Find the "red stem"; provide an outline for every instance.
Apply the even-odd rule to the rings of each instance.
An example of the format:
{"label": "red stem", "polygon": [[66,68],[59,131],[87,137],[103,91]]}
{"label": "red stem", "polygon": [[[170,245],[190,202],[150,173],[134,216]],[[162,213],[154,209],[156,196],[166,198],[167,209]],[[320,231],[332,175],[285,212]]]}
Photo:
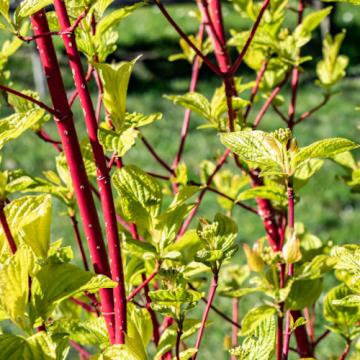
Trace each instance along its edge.
{"label": "red stem", "polygon": [[[153,329],[153,339],[155,346],[158,346],[160,339],[160,326],[155,313],[151,306],[151,299],[149,295],[149,287],[147,283],[144,287],[144,292],[146,303],[146,308],[149,312],[152,323]],[[142,274],[142,277],[143,281],[146,281],[145,276],[145,274]]]}
{"label": "red stem", "polygon": [[225,163],[226,160],[230,153],[230,150],[227,149],[219,160],[213,172],[209,177],[207,181],[206,186],[200,193],[196,201],[195,200],[195,205],[188,217],[185,221],[180,230],[178,234],[178,237],[180,237],[185,233],[191,222],[198,210],[202,200],[205,195],[207,188],[211,183],[216,174],[221,168]]}
{"label": "red stem", "polygon": [[4,210],[4,203],[1,199],[0,204],[0,221],[6,238],[10,249],[13,255],[14,254],[15,254],[17,250],[17,247],[8,224]]}
{"label": "red stem", "polygon": [[245,121],[248,117],[254,103],[255,97],[257,94],[260,87],[260,85],[266,71],[268,65],[268,61],[264,61],[257,75],[255,84],[253,88],[252,87],[251,96],[249,101],[250,103],[249,104],[246,108],[244,115],[244,119]]}
{"label": "red stem", "polygon": [[[215,313],[228,322],[234,326],[238,329],[241,329],[241,325],[237,322],[233,321],[232,319],[212,304],[211,303],[210,307]],[[204,297],[202,297],[201,299],[206,305],[208,302],[208,300]],[[197,289],[189,283],[188,284],[190,288],[191,289],[197,291]]]}
{"label": "red stem", "polygon": [[[292,233],[294,230],[294,209],[295,205],[294,200],[294,192],[292,178],[289,178],[287,184],[288,207],[288,230]],[[287,311],[286,318],[286,325],[284,339],[283,360],[287,360],[288,358],[290,339],[292,333],[290,327],[290,311]],[[289,264],[288,277],[292,277],[294,273],[294,264]]]}
{"label": "red stem", "polygon": [[143,135],[141,135],[141,139],[146,148],[148,149],[150,153],[159,164],[165,169],[172,174],[174,174],[174,172],[170,166],[159,156],[153,147],[147,140]]}
{"label": "red stem", "polygon": [[313,345],[314,347],[315,349],[317,345],[327,336],[332,332],[329,330],[325,330],[316,340]]}
{"label": "red stem", "polygon": [[85,359],[90,359],[91,355],[90,353],[77,343],[75,341],[71,340],[69,341],[72,347],[78,351],[80,356],[81,356]]}
{"label": "red stem", "polygon": [[[79,94],[76,88],[70,97],[69,100],[69,106],[72,107],[72,106]],[[92,73],[93,73],[93,67],[90,65],[89,65],[86,76],[86,83],[88,83],[90,81]]]}
{"label": "red stem", "polygon": [[181,338],[182,334],[183,334],[181,325],[179,325],[179,327],[177,331],[176,344],[176,360],[180,360],[180,348]]}
{"label": "red stem", "polygon": [[22,98],[31,102],[48,112],[54,116],[60,115],[55,110],[44,103],[26,94],[20,92],[16,90],[3,85],[0,85],[0,90],[7,92]]}
{"label": "red stem", "polygon": [[144,280],[137,288],[133,290],[129,296],[127,297],[127,301],[131,301],[141,290],[149,284],[158,273],[159,269],[159,265],[157,265],[154,270],[149,277]]}
{"label": "red stem", "polygon": [[174,28],[181,38],[183,38],[186,42],[195,52],[204,62],[210,69],[211,71],[217,75],[221,75],[221,73],[217,67],[205,56],[189,38],[178,25],[167,11],[165,7],[163,5],[160,0],[155,0],[155,3],[159,8],[162,13],[166,19],[172,26]]}
{"label": "red stem", "polygon": [[78,245],[81,255],[84,267],[86,271],[89,271],[88,261],[87,260],[85,250],[83,246],[83,245],[79,229],[78,224],[78,222],[75,216],[76,215],[71,215],[70,218],[72,225],[76,241]]}
{"label": "red stem", "polygon": [[[218,275],[214,274],[210,287],[210,288],[207,300],[207,304],[205,310],[203,314],[202,320],[200,328],[198,332],[197,338],[195,346],[196,349],[199,350],[201,343],[207,320],[211,305],[214,299],[216,292],[216,291],[218,284]],[[193,355],[192,360],[195,360],[197,356],[198,352],[199,351]]]}
{"label": "red stem", "polygon": [[277,85],[270,95],[261,109],[258,114],[254,122],[253,127],[255,129],[257,128],[266,112],[274,99],[278,94],[286,82],[288,78],[288,75],[286,75],[284,79]]}
{"label": "red stem", "polygon": [[343,352],[339,358],[339,360],[345,360],[349,353],[351,348],[351,343],[348,339],[346,342],[346,345]]}
{"label": "red stem", "polygon": [[270,3],[270,0],[264,0],[262,7],[256,20],[252,28],[248,38],[244,46],[244,47],[236,60],[230,70],[231,75],[235,75],[244,58],[249,47],[255,35],[262,18],[264,14]]}
{"label": "red stem", "polygon": [[[64,86],[51,36],[44,36],[37,39],[36,40],[42,65],[48,85],[51,98],[55,109],[59,112],[59,116],[54,119],[59,133],[72,178],[75,194],[78,204],[95,272],[104,275],[110,276],[110,271],[100,225],[85,168],[71,112],[68,103]],[[114,342],[113,301],[111,289],[100,289],[100,293],[102,305],[102,309],[108,329],[111,342]],[[45,11],[39,11],[31,19],[33,30],[35,34],[42,34],[50,31],[47,21]]]}
{"label": "red stem", "polygon": [[[292,71],[292,78],[291,85],[292,93],[288,114],[288,127],[293,130],[294,124],[294,120],[296,112],[297,90],[298,90],[299,78],[299,67],[295,66]],[[301,24],[303,16],[304,8],[304,4],[303,0],[299,0],[298,9],[298,24]],[[299,52],[300,54],[300,49]]]}
{"label": "red stem", "polygon": [[[239,314],[239,300],[238,298],[234,298],[233,300],[232,298],[232,320],[237,323],[238,322]],[[233,325],[232,326],[232,347],[234,348],[238,346],[238,330],[237,326]],[[231,360],[236,360],[236,357],[232,355]]]}
{"label": "red stem", "polygon": [[317,105],[313,108],[308,111],[304,112],[297,120],[295,120],[293,124],[294,126],[300,123],[308,118],[321,108],[329,101],[330,97],[329,95],[325,95],[323,100]]}
{"label": "red stem", "polygon": [[70,301],[78,305],[84,309],[85,311],[93,313],[93,312],[97,312],[95,308],[91,305],[80,300],[72,297],[71,299],[70,297]]}
{"label": "red stem", "polygon": [[[184,115],[183,123],[181,133],[181,138],[179,147],[174,161],[172,165],[172,169],[176,169],[181,159],[184,150],[185,144],[187,138],[190,121],[191,115],[191,110],[186,108]],[[200,68],[200,58],[197,56],[195,56],[192,68],[191,81],[190,80],[189,92],[194,92],[196,89],[198,81]],[[200,25],[198,36],[201,44],[203,39],[204,33],[204,25],[202,22]]]}
{"label": "red stem", "polygon": [[[63,40],[73,74],[75,83],[84,112],[84,116],[90,142],[92,149],[97,170],[97,180],[100,194],[100,198],[105,224],[105,229],[108,242],[108,246],[112,279],[118,283],[117,287],[113,289],[114,297],[115,325],[115,343],[120,344],[124,344],[125,340],[126,324],[126,298],[120,242],[117,225],[115,209],[110,180],[109,174],[103,149],[97,138],[98,123],[87,84],[76,42],[73,31],[66,35],[62,35]],[[55,0],[54,4],[61,29],[64,31],[70,27],[70,21],[65,4],[62,0]]]}

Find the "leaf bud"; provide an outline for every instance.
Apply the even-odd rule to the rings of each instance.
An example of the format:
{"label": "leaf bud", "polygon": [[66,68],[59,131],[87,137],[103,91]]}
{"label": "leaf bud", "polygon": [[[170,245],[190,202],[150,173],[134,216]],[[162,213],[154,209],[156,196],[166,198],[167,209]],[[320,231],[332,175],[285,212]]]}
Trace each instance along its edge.
{"label": "leaf bud", "polygon": [[289,237],[283,248],[282,252],[284,259],[287,264],[290,264],[295,263],[301,260],[302,256],[300,246],[300,239],[297,237],[295,232],[293,231],[291,235]]}
{"label": "leaf bud", "polygon": [[250,269],[251,270],[255,272],[262,272],[265,266],[264,262],[258,253],[252,249],[250,247],[248,244],[243,244],[243,248],[246,256],[248,265]]}

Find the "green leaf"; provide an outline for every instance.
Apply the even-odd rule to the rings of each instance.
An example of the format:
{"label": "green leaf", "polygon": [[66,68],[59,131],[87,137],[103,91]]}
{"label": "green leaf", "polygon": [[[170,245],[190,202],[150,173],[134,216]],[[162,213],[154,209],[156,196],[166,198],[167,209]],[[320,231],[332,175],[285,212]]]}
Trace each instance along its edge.
{"label": "green leaf", "polygon": [[322,279],[315,279],[311,280],[297,280],[292,283],[290,291],[286,299],[285,305],[287,309],[296,310],[301,310],[306,307],[314,304],[321,294],[322,290]]}
{"label": "green leaf", "polygon": [[[159,344],[157,348],[157,351],[154,357],[154,360],[159,360],[165,353],[169,351],[174,347],[176,343],[177,333],[177,324],[172,324],[171,326],[165,329],[161,336]],[[182,325],[182,329],[183,333],[182,332],[181,340],[183,341],[195,333],[200,327],[201,321],[193,319],[185,319]]]}
{"label": "green leaf", "polygon": [[51,0],[23,0],[20,4],[16,10],[15,15],[16,22],[19,23],[23,19],[29,17],[45,7],[53,3],[52,2]]}
{"label": "green leaf", "polygon": [[[51,202],[51,197],[48,195],[41,195],[37,196],[27,196],[14,200],[4,208],[5,214],[15,240],[18,244],[24,242],[30,246],[37,256],[45,258],[49,249],[50,237],[51,213],[52,209]],[[2,228],[0,228],[0,242],[3,248],[6,243],[4,233]]]}
{"label": "green leaf", "polygon": [[257,166],[263,167],[272,171],[282,173],[283,159],[283,152],[281,143],[270,134],[257,130],[253,131],[244,131],[229,133],[224,133],[220,134],[220,139],[223,144],[238,155],[241,160]]}
{"label": "green leaf", "polygon": [[246,190],[242,192],[238,195],[237,200],[240,201],[259,198],[275,201],[281,204],[285,203],[287,201],[287,197],[285,193],[285,188],[282,186],[274,184],[269,185],[265,185],[252,188]]}
{"label": "green leaf", "polygon": [[211,107],[209,101],[202,94],[194,92],[190,92],[183,95],[164,96],[175,104],[186,108],[191,110],[201,116],[208,120],[212,119],[211,118]]}
{"label": "green leaf", "polygon": [[337,305],[336,301],[343,299],[353,294],[352,292],[346,285],[342,284],[330,290],[326,296],[324,300],[324,316],[326,320],[336,325],[345,335],[349,333],[351,327],[355,326],[355,325],[360,319],[360,307]]}
{"label": "green leaf", "polygon": [[320,24],[330,13],[333,7],[328,7],[326,8],[312,12],[304,18],[300,25],[295,29],[294,36],[297,42],[297,46],[302,46],[306,44],[311,38],[311,34]]}
{"label": "green leaf", "polygon": [[27,130],[34,126],[37,122],[41,120],[44,114],[44,110],[40,109],[32,109],[24,113],[16,113],[9,116],[1,120],[0,121],[0,149],[7,143],[12,140],[17,139],[21,135]]}
{"label": "green leaf", "polygon": [[214,251],[220,250],[225,254],[229,249],[233,248],[234,242],[236,238],[238,233],[238,229],[237,225],[233,219],[219,213],[214,216],[214,221],[211,222],[205,219],[201,219],[197,229],[197,233],[199,237],[205,245],[205,249],[211,251],[216,250]]}
{"label": "green leaf", "polygon": [[147,115],[140,113],[126,113],[125,118],[125,124],[131,127],[136,127],[136,128],[148,125],[154,122],[159,120],[163,117],[162,113],[152,113],[154,114]]}
{"label": "green leaf", "polygon": [[300,148],[299,152],[295,156],[294,161],[294,167],[298,168],[301,165],[305,162],[311,159],[318,158],[330,158],[340,153],[355,149],[359,147],[358,144],[350,140],[342,138],[331,138],[317,141],[306,147]]}
{"label": "green leaf", "polygon": [[348,57],[343,55],[339,55],[341,45],[345,37],[345,30],[333,37],[329,34],[326,35],[323,41],[323,59],[317,65],[316,70],[321,86],[327,88],[332,86],[345,77],[346,73],[345,71],[348,65],[349,61]]}
{"label": "green leaf", "polygon": [[120,204],[122,212],[127,220],[140,224],[146,227],[150,224],[152,218],[158,215],[162,201],[162,194],[161,187],[155,179],[136,166],[126,166],[121,169],[118,169],[112,176],[113,183],[120,196],[121,200]]}
{"label": "green leaf", "polygon": [[162,290],[152,291],[148,293],[153,302],[162,305],[175,305],[183,303],[189,303],[198,302],[202,298],[202,294],[198,292],[193,290],[189,290],[181,288],[176,289]]}
{"label": "green leaf", "polygon": [[245,336],[253,334],[258,326],[265,320],[268,318],[272,318],[276,312],[276,310],[273,306],[263,305],[252,309],[246,313],[243,319],[241,324],[242,326],[240,334],[241,336]]}
{"label": "green leaf", "polygon": [[99,141],[106,151],[115,152],[117,156],[122,157],[134,146],[136,139],[138,135],[138,131],[133,128],[129,128],[119,133],[117,133],[114,131],[103,128],[105,127],[100,127],[98,131],[98,135]]}
{"label": "green leaf", "polygon": [[103,99],[104,105],[108,112],[116,131],[121,131],[125,123],[126,105],[126,99],[129,80],[134,66],[137,60],[136,58],[132,61],[128,62],[123,62],[116,64],[109,64],[101,63],[103,64],[96,63],[94,65],[100,74],[104,89]]}
{"label": "green leaf", "polygon": [[137,9],[145,5],[145,3],[143,2],[139,2],[135,4],[130,6],[126,6],[116,10],[111,11],[109,14],[102,18],[101,19],[98,23],[96,29],[96,35],[94,35],[100,39],[98,40],[100,40],[104,33],[114,27],[121,21],[128,16]]}
{"label": "green leaf", "polygon": [[230,351],[231,354],[242,360],[255,360],[259,359],[264,360],[271,360],[275,349],[276,333],[276,326],[274,316],[268,317],[258,325],[252,334],[245,338],[241,346]]}
{"label": "green leaf", "polygon": [[1,349],[0,360],[17,360],[21,359],[28,360],[63,360],[65,357],[57,357],[56,345],[49,335],[43,331],[42,331],[30,337],[26,338],[9,334],[0,335],[0,347]]}
{"label": "green leaf", "polygon": [[94,319],[89,319],[84,321],[76,319],[70,319],[64,317],[55,323],[56,330],[60,332],[65,332],[69,334],[70,339],[82,345],[92,345],[97,346],[100,344],[105,345],[109,345],[109,339],[105,322],[103,317],[99,317]]}
{"label": "green leaf", "polygon": [[29,292],[29,285],[28,281],[29,275],[29,255],[25,247],[20,247],[15,254],[8,259],[2,266],[0,273],[0,308],[14,323],[23,328],[25,327],[26,307],[27,307]]}
{"label": "green leaf", "polygon": [[153,241],[158,243],[161,250],[164,250],[167,246],[175,241],[178,231],[179,231],[183,221],[193,207],[190,205],[183,204],[175,207],[171,207],[165,212],[158,216],[155,220],[155,228],[157,231],[152,240]]}
{"label": "green leaf", "polygon": [[32,303],[39,316],[40,316],[45,320],[51,313],[56,305],[62,301],[70,297],[85,291],[94,292],[102,288],[110,288],[115,287],[117,283],[103,275],[98,275],[82,270],[71,264],[55,264],[51,263],[42,267],[33,279],[32,286]]}
{"label": "green leaf", "polygon": [[313,176],[320,170],[324,163],[324,161],[319,159],[312,159],[308,161],[301,164],[296,170],[294,174],[294,185],[295,191],[296,191],[303,187],[310,179]]}

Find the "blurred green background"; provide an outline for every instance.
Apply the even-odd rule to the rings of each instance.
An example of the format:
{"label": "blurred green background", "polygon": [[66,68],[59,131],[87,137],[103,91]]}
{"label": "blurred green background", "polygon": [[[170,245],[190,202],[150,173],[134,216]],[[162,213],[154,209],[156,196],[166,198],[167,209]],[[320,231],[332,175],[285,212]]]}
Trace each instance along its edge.
{"label": "blurred green background", "polygon": [[[129,60],[142,53],[142,58],[136,66],[130,83],[128,97],[128,110],[146,113],[161,111],[165,118],[144,130],[146,137],[167,162],[171,163],[177,150],[184,111],[163,98],[164,94],[180,94],[187,91],[191,66],[183,61],[172,63],[167,61],[168,56],[179,51],[177,35],[155,7],[149,6],[137,11],[118,26],[119,38],[118,48],[108,61]],[[296,129],[295,133],[301,145],[306,145],[313,141],[327,137],[340,136],[359,141],[359,113],[354,110],[360,103],[360,55],[359,48],[360,8],[342,4],[337,6],[333,21],[334,33],[346,28],[348,33],[341,52],[351,57],[347,77],[338,88],[338,93],[327,105]],[[343,170],[328,161],[322,169],[300,193],[301,200],[296,208],[296,220],[304,222],[309,230],[325,241],[331,240],[335,243],[358,242],[360,210],[359,195],[351,194],[348,188],[336,178]],[[43,170],[53,169],[55,152],[51,146],[40,141],[34,134],[29,132],[16,141],[9,144],[2,150],[3,166],[9,169],[22,168],[34,175],[40,176]],[[193,114],[184,157],[192,179],[198,180],[200,162],[205,159],[214,160],[223,148],[213,130],[196,130],[204,121]],[[321,56],[321,36],[318,30],[314,40],[303,52],[313,56],[313,60],[306,65],[307,72],[302,76],[299,90],[298,113],[308,110],[322,100],[321,89],[314,84],[316,63]],[[212,313],[209,319],[214,322],[205,333],[203,348],[199,360],[229,358],[223,347],[224,333],[229,334],[230,326]],[[12,73],[13,86],[19,89],[34,88],[30,56],[33,44],[25,44],[11,60],[8,67]],[[239,241],[251,243],[264,233],[259,219],[237,208],[233,214],[239,225]],[[123,160],[128,164],[135,164],[147,170],[165,174],[153,160],[139,140],[137,145]],[[195,10],[195,5],[168,5],[170,12],[187,33],[195,33],[198,25],[196,20],[188,15],[189,11]],[[72,232],[69,221],[58,214],[65,209],[55,201],[52,235],[54,240],[63,237],[66,243],[72,243]],[[339,354],[343,346],[342,339],[332,334],[324,341],[318,354],[319,359],[331,359],[331,354]],[[227,29],[246,29],[248,24],[228,4],[224,5],[224,16]],[[200,75],[199,90],[208,97],[220,83],[203,67]],[[212,217],[219,209],[215,195],[208,193],[198,214]],[[261,128],[269,130],[283,126],[277,115],[270,109],[263,120]],[[69,94],[73,87],[72,78],[64,55],[59,58]],[[77,101],[74,106],[75,121],[81,138],[85,135],[81,110]],[[250,307],[257,305],[260,300],[253,297],[251,301],[242,300],[240,315]],[[218,298],[214,302],[230,315],[231,305],[229,300]],[[254,75],[243,65],[237,74],[247,81],[254,79]],[[50,121],[44,128],[56,137],[54,126]],[[288,100],[289,88],[285,87],[281,94]],[[289,17],[289,26],[294,26],[295,14]],[[57,40],[56,44],[63,55],[61,41]],[[5,115],[9,110],[2,106],[0,114]],[[250,115],[255,116],[260,101]],[[90,83],[95,99],[96,95],[94,84]],[[287,112],[286,104],[282,109]],[[322,306],[318,305],[319,313]]]}

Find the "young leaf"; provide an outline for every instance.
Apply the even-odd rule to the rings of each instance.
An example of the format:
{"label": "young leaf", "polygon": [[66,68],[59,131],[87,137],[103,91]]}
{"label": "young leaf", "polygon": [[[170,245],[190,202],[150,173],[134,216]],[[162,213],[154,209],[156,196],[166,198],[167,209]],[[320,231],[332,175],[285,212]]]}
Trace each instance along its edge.
{"label": "young leaf", "polygon": [[208,120],[211,120],[211,107],[209,102],[206,97],[199,93],[194,92],[190,92],[183,95],[164,96],[169,100],[176,104],[191,110],[201,116]]}
{"label": "young leaf", "polygon": [[44,114],[44,110],[40,109],[32,109],[24,113],[16,113],[9,116],[5,118],[0,121],[0,149],[8,142],[17,138],[21,135],[27,130],[34,126],[37,122],[41,120]]}
{"label": "young leaf", "polygon": [[[26,196],[15,200],[6,206],[4,210],[13,235],[17,243],[21,243],[23,242],[30,246],[37,256],[44,258],[47,256],[50,240],[51,208],[51,197],[48,195],[40,195],[38,196]],[[0,229],[0,244],[5,244],[5,236],[2,227]]]}
{"label": "young leaf", "polygon": [[317,65],[316,69],[317,75],[319,79],[320,84],[326,88],[334,85],[340,80],[345,77],[346,73],[345,70],[349,62],[348,57],[343,55],[339,55],[341,45],[345,37],[345,30],[333,37],[328,33],[323,41],[323,59]]}
{"label": "young leaf", "polygon": [[358,144],[350,140],[342,138],[330,138],[314,142],[310,145],[300,149],[298,153],[295,155],[294,162],[295,167],[297,168],[305,162],[311,159],[318,158],[330,158],[340,153],[355,149],[359,147]]}
{"label": "young leaf", "polygon": [[162,194],[160,186],[156,180],[142,170],[135,166],[125,166],[114,173],[112,178],[113,183],[121,198],[120,206],[125,217],[129,220],[137,223],[138,222],[147,227],[152,218],[158,215],[162,201]]}
{"label": "young leaf", "polygon": [[110,288],[115,287],[117,283],[103,275],[98,275],[82,270],[71,264],[59,264],[49,263],[41,268],[40,270],[33,279],[32,286],[32,303],[38,315],[42,317],[45,320],[51,313],[56,305],[62,301],[70,297],[85,291],[94,292],[102,288]]}
{"label": "young leaf", "polygon": [[109,130],[101,126],[98,131],[98,135],[99,141],[106,151],[115,152],[117,156],[121,157],[125,155],[133,146],[138,135],[138,131],[133,128],[129,128],[125,130],[120,133],[116,133],[115,131]]}
{"label": "young leaf", "polygon": [[241,346],[230,351],[230,353],[238,359],[242,360],[245,359],[254,359],[271,360],[275,349],[276,331],[275,319],[274,316],[266,318],[257,326],[252,334],[245,338]]}
{"label": "young leaf", "polygon": [[66,356],[57,357],[56,345],[55,343],[46,332],[42,331],[30,337],[26,338],[9,334],[4,334],[0,335],[0,347],[2,350],[0,356],[0,360],[16,360],[20,359],[33,360],[64,360]]}
{"label": "young leaf", "polygon": [[34,14],[45,7],[51,4],[53,2],[50,0],[23,0],[18,7],[15,12],[15,17],[16,21],[18,24],[24,19]]}
{"label": "young leaf", "polygon": [[241,332],[241,336],[245,336],[253,334],[256,329],[262,322],[268,318],[273,318],[274,314],[276,313],[276,309],[274,307],[266,305],[263,305],[258,307],[254,308],[247,312],[242,321],[241,326],[242,324]]}
{"label": "young leaf", "polygon": [[266,169],[270,169],[275,172],[282,172],[283,163],[282,162],[282,147],[279,141],[269,134],[258,130],[253,131],[244,131],[229,133],[224,133],[220,134],[220,139],[223,144],[238,155],[241,160],[260,166],[266,167]]}
{"label": "young leaf", "polygon": [[136,58],[132,61],[128,62],[123,62],[116,64],[100,64],[98,63],[94,65],[99,72],[103,83],[104,90],[103,99],[105,107],[109,113],[112,122],[116,130],[118,131],[122,130],[125,121],[126,107],[126,98],[129,80],[134,66],[137,60]]}
{"label": "young leaf", "polygon": [[346,285],[342,284],[334,288],[329,291],[324,300],[324,316],[328,321],[332,323],[345,335],[349,335],[349,332],[354,325],[360,320],[360,307],[356,306],[352,306],[337,305],[336,301],[346,298],[348,296],[352,295],[352,292]]}
{"label": "young leaf", "polygon": [[14,323],[23,328],[25,327],[25,321],[26,307],[28,302],[29,290],[29,285],[28,281],[29,275],[29,254],[27,251],[26,247],[20,247],[17,251],[14,256],[10,257],[7,262],[3,264],[0,273],[0,308]]}

